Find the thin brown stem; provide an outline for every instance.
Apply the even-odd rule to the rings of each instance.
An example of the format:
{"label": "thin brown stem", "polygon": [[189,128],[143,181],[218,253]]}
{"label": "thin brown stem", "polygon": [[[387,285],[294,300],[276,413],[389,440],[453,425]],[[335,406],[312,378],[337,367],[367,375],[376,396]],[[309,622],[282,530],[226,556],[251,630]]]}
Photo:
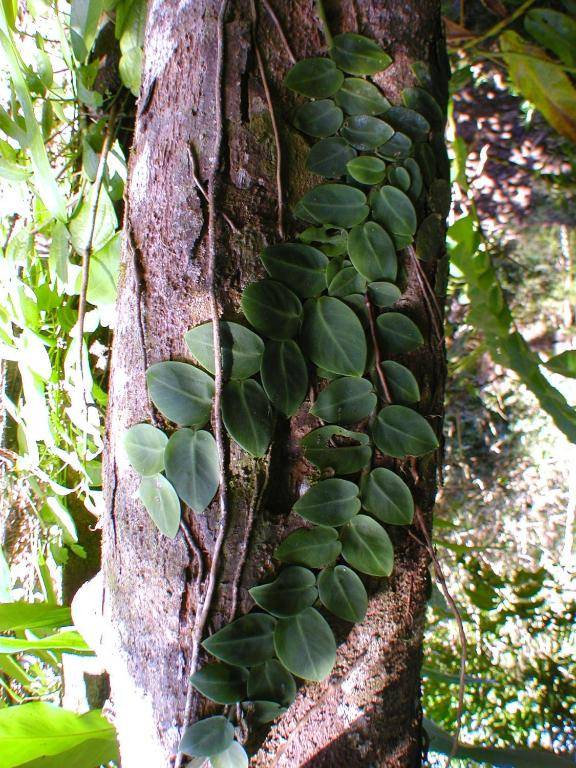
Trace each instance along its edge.
{"label": "thin brown stem", "polygon": [[443,335],[442,331],[443,319],[442,312],[436,296],[423,269],[417,257],[413,246],[408,246],[406,250],[411,260],[414,267],[417,280],[436,336],[439,342],[443,342]]}
{"label": "thin brown stem", "polygon": [[392,403],[392,398],[385,374],[382,365],[382,357],[377,332],[373,305],[368,293],[366,293],[365,302],[367,308],[370,330],[374,349],[375,367],[382,390],[384,399],[386,405]]}
{"label": "thin brown stem", "polygon": [[268,1],[269,0],[262,0],[262,3],[273,23],[284,46],[292,64],[296,64],[296,58],[292,50],[288,40],[285,34],[282,26],[274,10]]}
{"label": "thin brown stem", "polygon": [[[188,154],[192,178],[198,190],[206,202],[208,202],[208,195],[201,180],[198,175],[198,164],[194,148],[192,146],[188,146]],[[220,215],[234,233],[238,235],[239,231],[235,224],[225,212],[219,211]]]}

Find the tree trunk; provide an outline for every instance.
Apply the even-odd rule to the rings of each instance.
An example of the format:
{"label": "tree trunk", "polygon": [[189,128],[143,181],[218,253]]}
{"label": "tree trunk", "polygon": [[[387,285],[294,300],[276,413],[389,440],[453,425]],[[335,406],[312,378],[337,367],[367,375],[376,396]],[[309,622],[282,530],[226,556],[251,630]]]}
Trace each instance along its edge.
{"label": "tree trunk", "polygon": [[[103,562],[105,593],[103,654],[111,676],[113,708],[120,741],[123,768],[167,767],[181,736],[196,601],[194,556],[181,534],[173,542],[159,534],[134,496],[138,479],[123,458],[120,443],[125,428],[139,421],[158,421],[147,400],[144,373],[148,365],[167,359],[189,359],[182,335],[193,326],[211,318],[205,267],[207,263],[207,208],[192,178],[189,147],[197,153],[200,179],[207,180],[214,159],[217,28],[219,0],[196,0],[186,3],[152,0],[147,23],[143,84],[130,167],[124,255],[112,364],[105,481],[107,512],[103,524]],[[349,631],[349,625],[334,625],[339,647],[336,667],[325,683],[302,686],[293,707],[277,722],[254,740],[253,766],[419,766],[422,760],[420,671],[425,605],[429,588],[427,552],[401,527],[390,532],[395,548],[395,568],[389,580],[374,582],[367,619]],[[250,0],[230,1],[225,25],[224,140],[217,209],[234,223],[233,229],[219,216],[217,277],[222,317],[239,319],[239,298],[245,285],[263,274],[257,255],[264,245],[278,241],[275,141],[252,39]],[[309,470],[297,449],[297,439],[317,424],[304,407],[291,423],[279,423],[269,459],[253,460],[231,444],[228,470],[231,513],[209,630],[213,631],[229,621],[237,584],[239,614],[252,606],[246,590],[273,569],[271,554],[277,542],[298,525],[290,511]],[[327,8],[331,31],[359,31],[381,42],[395,63],[376,78],[390,100],[398,102],[401,89],[414,82],[410,63],[421,59],[435,72],[443,71],[440,5],[437,0],[340,0]],[[305,171],[306,141],[290,128],[289,111],[296,101],[281,84],[291,59],[265,7],[260,4],[258,36],[279,125],[285,172],[283,184],[288,209],[315,180]],[[426,345],[410,356],[410,366],[422,386],[421,410],[440,432],[444,381],[443,349],[435,337],[418,278],[409,260],[404,266],[407,284],[400,305],[425,331]],[[274,7],[296,59],[324,54],[325,44],[311,0],[276,0]],[[218,509],[216,501],[203,515],[183,514],[208,566],[217,532]],[[438,456],[417,462],[414,495],[427,520],[431,518]],[[210,711],[202,697],[193,700],[193,718]],[[437,284],[438,262],[424,264],[431,285]],[[288,234],[294,226],[287,215]]]}

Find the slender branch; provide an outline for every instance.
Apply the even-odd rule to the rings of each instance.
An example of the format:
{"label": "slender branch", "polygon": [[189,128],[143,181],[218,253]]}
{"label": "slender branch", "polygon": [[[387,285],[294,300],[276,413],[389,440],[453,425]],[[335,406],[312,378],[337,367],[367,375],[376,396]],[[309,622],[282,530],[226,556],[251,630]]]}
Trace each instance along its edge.
{"label": "slender branch", "polygon": [[296,58],[293,52],[279,20],[274,10],[268,1],[269,0],[262,0],[263,5],[275,26],[279,36],[293,65],[296,63]]}
{"label": "slender branch", "polygon": [[322,0],[316,0],[316,13],[321,23],[324,35],[328,49],[332,47],[333,39],[330,29]]}
{"label": "slender branch", "polygon": [[[187,146],[188,154],[192,178],[198,190],[206,202],[208,203],[208,195],[198,175],[198,165],[196,155],[193,146]],[[230,228],[236,235],[239,231],[235,224],[225,212],[220,211],[219,213]]]}
{"label": "slender branch", "polygon": [[371,335],[373,344],[376,369],[383,393],[385,403],[392,403],[392,399],[390,391],[384,371],[382,367],[382,356],[378,339],[373,305],[368,292],[365,297],[365,302],[367,309]]}
{"label": "slender branch", "polygon": [[498,35],[499,33],[527,11],[530,6],[534,4],[535,0],[527,0],[511,14],[496,24],[487,31],[471,40],[462,46],[462,49],[466,50],[472,48],[485,39],[491,37]]}

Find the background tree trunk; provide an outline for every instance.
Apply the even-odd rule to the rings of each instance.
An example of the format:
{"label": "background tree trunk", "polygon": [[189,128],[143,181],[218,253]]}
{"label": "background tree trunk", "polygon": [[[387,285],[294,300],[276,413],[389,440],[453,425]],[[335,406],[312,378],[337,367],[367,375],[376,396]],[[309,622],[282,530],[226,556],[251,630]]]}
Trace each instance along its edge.
{"label": "background tree trunk", "polygon": [[[188,148],[195,147],[201,180],[209,177],[215,142],[215,77],[219,0],[195,0],[187,3],[153,0],[149,10],[145,47],[145,68],[130,169],[124,255],[112,364],[105,482],[107,513],[103,523],[104,619],[103,654],[111,675],[112,699],[124,768],[166,767],[177,746],[182,724],[195,602],[195,560],[181,535],[173,543],[159,534],[134,496],[138,479],[122,458],[120,443],[125,427],[140,421],[160,421],[147,400],[144,369],[156,361],[188,358],[182,335],[192,326],[210,318],[206,273],[206,207],[192,179]],[[349,625],[334,625],[340,644],[336,668],[325,683],[303,687],[290,711],[256,741],[255,766],[418,766],[421,761],[420,663],[425,604],[429,588],[427,553],[403,530],[391,531],[395,546],[395,569],[387,583],[375,582],[367,618],[349,633]],[[242,287],[263,273],[257,255],[264,245],[278,240],[276,229],[275,147],[269,113],[255,58],[249,0],[231,1],[225,25],[225,133],[218,208],[233,220],[236,232],[222,222],[219,228],[218,288],[224,317],[236,320]],[[297,439],[315,425],[305,406],[290,424],[278,425],[270,458],[254,461],[231,445],[229,477],[232,507],[211,631],[230,619],[233,586],[239,581],[239,612],[251,607],[246,588],[272,569],[271,554],[276,543],[299,524],[289,512],[309,469],[297,451]],[[394,64],[377,78],[388,97],[395,102],[402,88],[414,82],[410,64],[418,58],[439,72],[443,47],[438,0],[342,0],[327,8],[332,31],[359,31],[377,39],[394,58]],[[280,125],[287,202],[289,207],[314,180],[305,170],[305,139],[289,128],[289,111],[295,100],[280,84],[292,62],[267,11],[261,6],[258,36]],[[408,262],[402,307],[427,333],[427,346],[410,356],[410,366],[421,383],[423,413],[437,416],[432,422],[440,431],[444,380],[443,352],[433,335],[422,294]],[[311,0],[276,0],[274,6],[296,58],[322,54],[326,49]],[[217,503],[201,516],[184,515],[207,564],[216,538]],[[415,497],[429,518],[434,500],[437,456],[419,462]],[[195,699],[193,717],[205,714],[206,703]],[[426,265],[429,281],[435,285],[437,263]],[[248,546],[245,568],[240,554]]]}

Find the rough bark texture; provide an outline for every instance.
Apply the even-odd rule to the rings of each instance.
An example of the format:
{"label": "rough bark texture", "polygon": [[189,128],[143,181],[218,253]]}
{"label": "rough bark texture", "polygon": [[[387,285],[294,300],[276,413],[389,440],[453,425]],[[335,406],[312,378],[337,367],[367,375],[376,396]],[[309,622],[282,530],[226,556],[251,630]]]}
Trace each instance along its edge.
{"label": "rough bark texture", "polygon": [[[120,442],[125,427],[140,421],[162,422],[147,401],[144,373],[148,364],[167,359],[188,359],[183,332],[210,317],[206,279],[206,206],[193,183],[187,147],[194,145],[203,179],[209,175],[215,138],[214,93],[218,0],[151,1],[145,45],[145,68],[131,164],[124,256],[112,366],[106,475],[107,514],[103,524],[105,619],[102,652],[111,674],[112,700],[124,767],[167,766],[177,746],[182,723],[195,601],[195,560],[181,535],[173,542],[159,535],[134,496],[138,480],[121,455]],[[375,583],[367,620],[349,632],[349,625],[335,626],[340,644],[336,668],[325,684],[303,687],[289,712],[257,741],[253,766],[419,766],[421,759],[420,663],[425,603],[428,589],[428,560],[420,545],[401,530],[392,532],[396,554],[394,574],[386,583]],[[234,221],[238,232],[221,223],[219,235],[219,293],[225,318],[236,319],[242,287],[262,273],[257,254],[265,244],[276,241],[275,147],[265,97],[255,61],[248,0],[231,1],[226,23],[225,136],[219,207]],[[232,513],[219,580],[218,599],[209,625],[212,631],[230,619],[231,585],[240,580],[239,611],[250,608],[246,588],[272,569],[271,554],[277,541],[298,524],[289,510],[310,470],[297,452],[297,438],[316,425],[305,407],[290,425],[279,424],[270,459],[253,461],[231,446],[229,471]],[[442,46],[438,0],[342,1],[327,7],[333,31],[360,31],[380,40],[395,62],[379,79],[387,97],[397,101],[401,89],[412,82],[410,63],[417,58],[435,66]],[[291,61],[268,14],[260,7],[259,40],[279,118],[286,173],[285,188],[289,205],[316,180],[304,171],[305,141],[288,127],[293,98],[280,85]],[[419,285],[407,262],[402,309],[430,333],[424,350],[410,355],[409,364],[422,384],[421,409],[440,430],[444,379],[443,351],[434,336]],[[311,0],[276,0],[274,5],[297,59],[326,50]],[[184,514],[208,564],[216,533],[217,504],[200,517]],[[435,493],[436,459],[419,462],[414,496],[429,518]],[[248,543],[247,566],[238,572],[244,541]],[[194,717],[205,714],[206,703],[194,701]],[[436,264],[427,267],[432,286],[436,279]],[[254,516],[252,532],[246,522]]]}

